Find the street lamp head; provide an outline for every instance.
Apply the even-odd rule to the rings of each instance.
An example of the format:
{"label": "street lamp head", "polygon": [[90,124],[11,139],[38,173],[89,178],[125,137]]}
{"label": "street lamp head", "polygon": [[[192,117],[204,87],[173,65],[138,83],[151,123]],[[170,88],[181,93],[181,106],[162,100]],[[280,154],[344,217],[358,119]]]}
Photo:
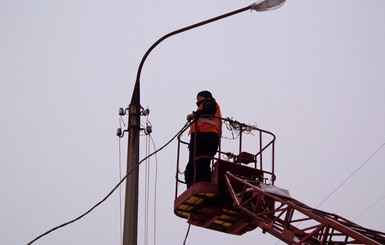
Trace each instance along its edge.
{"label": "street lamp head", "polygon": [[257,2],[252,4],[251,7],[251,9],[259,12],[273,10],[278,8],[282,6],[285,2],[285,0],[266,0],[262,1],[261,3],[261,1],[257,3]]}

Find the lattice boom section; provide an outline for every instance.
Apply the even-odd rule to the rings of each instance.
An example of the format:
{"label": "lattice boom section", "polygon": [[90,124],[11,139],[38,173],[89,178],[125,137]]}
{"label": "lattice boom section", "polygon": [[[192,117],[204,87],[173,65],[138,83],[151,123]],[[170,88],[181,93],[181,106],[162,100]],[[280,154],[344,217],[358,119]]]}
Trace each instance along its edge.
{"label": "lattice boom section", "polygon": [[366,244],[370,245],[381,244],[385,244],[385,233],[367,229],[356,224],[337,215],[311,208],[300,202],[292,198],[267,192],[243,179],[226,172],[226,184],[234,202],[235,207],[257,220],[261,229],[275,236],[288,244],[323,244],[327,245],[336,244]]}

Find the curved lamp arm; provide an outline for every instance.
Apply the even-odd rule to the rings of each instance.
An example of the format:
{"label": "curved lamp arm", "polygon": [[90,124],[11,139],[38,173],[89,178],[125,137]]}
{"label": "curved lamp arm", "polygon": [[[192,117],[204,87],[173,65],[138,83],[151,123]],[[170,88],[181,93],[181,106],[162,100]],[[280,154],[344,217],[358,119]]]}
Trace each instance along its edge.
{"label": "curved lamp arm", "polygon": [[169,33],[163,36],[150,47],[144,55],[142,59],[138,68],[137,74],[134,91],[132,96],[131,103],[135,103],[136,102],[139,106],[140,96],[140,78],[143,65],[148,56],[153,49],[164,40],[174,35],[196,28],[200,26],[205,25],[236,14],[249,10],[254,10],[259,12],[266,11],[276,9],[282,6],[285,2],[285,0],[265,0],[258,3],[254,3],[246,7],[224,14],[204,21],[185,27]]}

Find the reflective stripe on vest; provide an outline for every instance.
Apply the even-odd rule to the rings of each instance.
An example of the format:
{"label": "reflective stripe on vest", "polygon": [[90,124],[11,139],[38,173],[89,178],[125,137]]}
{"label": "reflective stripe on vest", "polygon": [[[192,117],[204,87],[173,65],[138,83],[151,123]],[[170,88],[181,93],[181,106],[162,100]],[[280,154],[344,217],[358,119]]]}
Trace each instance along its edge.
{"label": "reflective stripe on vest", "polygon": [[[215,126],[220,127],[220,123],[214,121],[207,118],[199,118],[197,122],[200,123],[200,122],[203,123],[207,123]],[[215,113],[217,114],[214,115],[219,117],[219,114]]]}

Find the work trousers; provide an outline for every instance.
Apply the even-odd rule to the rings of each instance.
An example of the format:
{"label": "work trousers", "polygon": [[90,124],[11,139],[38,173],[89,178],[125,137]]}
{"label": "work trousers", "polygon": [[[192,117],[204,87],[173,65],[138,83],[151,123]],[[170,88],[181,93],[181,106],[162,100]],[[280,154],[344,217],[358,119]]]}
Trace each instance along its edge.
{"label": "work trousers", "polygon": [[[192,185],[197,182],[211,182],[211,169],[210,165],[211,159],[216,153],[218,148],[219,142],[219,135],[213,132],[201,133],[201,132],[196,134],[196,138],[195,133],[191,134],[190,142],[189,147],[189,161],[186,167],[185,172],[185,180],[188,188]],[[197,158],[202,156],[206,156],[195,160],[195,183],[194,180],[194,148],[196,151],[195,157]]]}

